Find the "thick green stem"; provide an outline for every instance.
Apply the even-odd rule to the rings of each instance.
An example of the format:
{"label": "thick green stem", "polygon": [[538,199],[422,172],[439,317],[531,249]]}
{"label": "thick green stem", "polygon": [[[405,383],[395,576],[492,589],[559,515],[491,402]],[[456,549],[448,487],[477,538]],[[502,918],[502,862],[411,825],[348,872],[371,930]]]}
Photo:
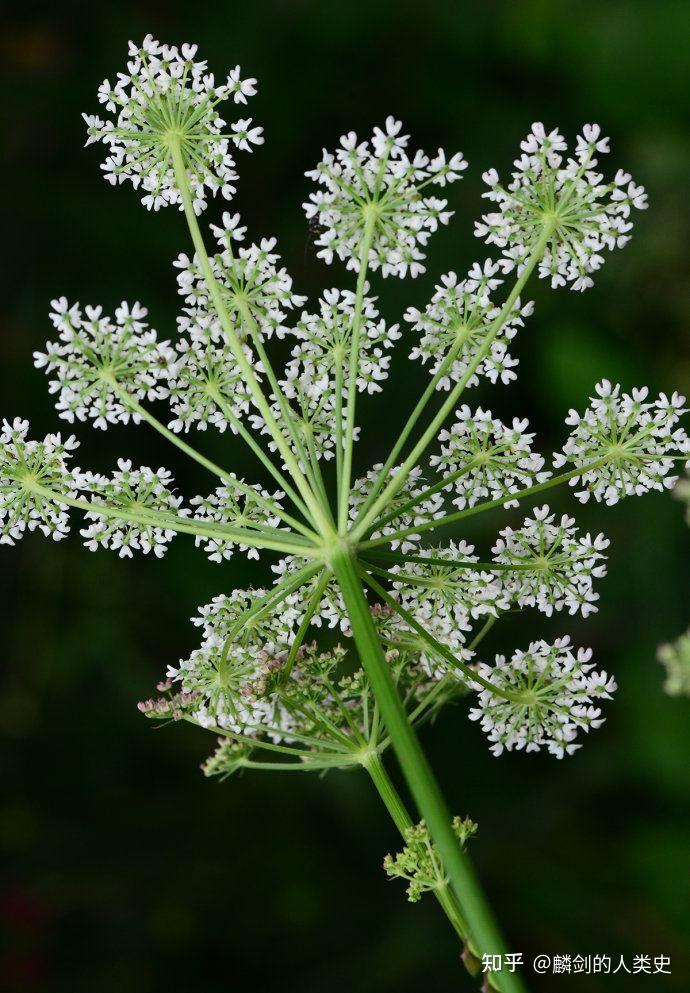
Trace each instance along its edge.
{"label": "thick green stem", "polygon": [[[381,646],[362,587],[355,562],[347,547],[334,550],[330,563],[341,589],[359,654],[377,700],[394,749],[419,812],[428,826],[431,837],[438,849],[453,892],[468,924],[472,946],[477,948],[480,954],[505,954],[505,946],[469,860],[461,848],[453,831],[451,818],[437,782],[401,703]],[[501,993],[524,993],[524,987],[517,974],[500,973],[492,978]]]}

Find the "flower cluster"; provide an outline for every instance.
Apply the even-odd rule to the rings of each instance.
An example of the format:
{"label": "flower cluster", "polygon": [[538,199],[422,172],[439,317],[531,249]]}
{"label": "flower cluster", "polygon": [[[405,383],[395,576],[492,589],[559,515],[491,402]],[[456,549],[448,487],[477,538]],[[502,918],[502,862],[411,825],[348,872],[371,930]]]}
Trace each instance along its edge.
{"label": "flower cluster", "polygon": [[491,682],[492,686],[506,694],[508,698],[478,684],[478,706],[469,711],[470,719],[479,721],[490,742],[493,755],[500,755],[505,749],[532,752],[544,748],[560,759],[581,747],[574,742],[580,730],[587,731],[600,727],[604,719],[594,701],[609,699],[616,688],[616,682],[604,672],[593,671],[590,649],[579,649],[574,653],[567,636],[550,645],[543,641],[531,643],[527,651],[516,651],[510,660],[498,655],[493,666],[482,663],[477,668],[478,675]]}
{"label": "flower cluster", "polygon": [[[404,879],[408,884],[406,891],[408,901],[414,903],[419,901],[424,893],[445,887],[448,882],[438,850],[432,842],[426,824],[422,821],[407,828],[404,833],[404,848],[394,855],[385,855],[383,867],[388,877]],[[453,830],[462,848],[477,833],[477,825],[471,819],[455,816],[453,820]]]}
{"label": "flower cluster", "polygon": [[673,488],[679,477],[673,473],[675,465],[673,456],[686,455],[690,466],[690,438],[678,422],[681,416],[686,413],[685,398],[675,393],[669,398],[663,393],[655,400],[648,401],[648,388],[633,389],[631,394],[622,393],[619,385],[614,386],[606,379],[595,386],[596,396],[591,398],[591,405],[582,416],[572,409],[565,422],[574,428],[562,451],[554,455],[554,467],[584,470],[571,479],[571,487],[583,486],[575,495],[582,502],[587,502],[590,496],[611,506],[626,496]]}
{"label": "flower cluster", "polygon": [[[229,481],[206,497],[196,496],[190,501],[193,511],[194,520],[207,521],[223,525],[250,528],[263,527],[278,528],[281,519],[274,513],[267,509],[267,504],[278,508],[284,495],[280,490],[272,494],[255,485],[247,485],[230,473],[230,479],[235,480],[238,486]],[[203,546],[210,560],[219,563],[230,558],[235,548],[246,553],[248,558],[259,559],[258,550],[224,537],[210,537],[198,535],[195,540],[196,546]]]}
{"label": "flower cluster", "polygon": [[563,515],[558,522],[546,505],[535,510],[533,517],[527,518],[519,529],[504,528],[493,549],[494,561],[503,571],[503,588],[506,594],[521,607],[535,607],[550,617],[554,611],[568,610],[571,615],[580,612],[584,618],[597,610],[596,601],[600,598],[593,590],[593,581],[606,575],[604,551],[610,543],[602,534],[577,537],[578,530],[573,519]]}
{"label": "flower cluster", "polygon": [[391,567],[391,572],[399,578],[392,583],[401,604],[426,626],[435,615],[453,625],[468,630],[467,622],[486,615],[496,616],[500,610],[509,608],[510,602],[496,574],[472,565],[478,561],[473,546],[464,541],[457,542],[449,541],[446,546],[421,549],[415,561]]}
{"label": "flower cluster", "polygon": [[149,35],[139,47],[130,41],[127,73],[119,73],[114,87],[106,79],[98,90],[99,101],[114,118],[105,121],[94,115],[83,115],[88,129],[88,143],[102,142],[108,151],[102,169],[106,180],[114,186],[127,181],[143,193],[142,204],[153,210],[182,203],[176,170],[182,168],[192,192],[195,212],[199,213],[206,207],[206,197],[219,191],[226,200],[234,195],[237,175],[230,149],[232,145],[246,151],[263,142],[262,129],[252,126],[252,119],[239,119],[228,127],[218,112],[218,104],[231,97],[236,104],[246,104],[247,98],[256,94],[255,79],[241,79],[239,65],[230,73],[224,83],[217,85],[205,61],[195,61],[197,46],[185,44],[179,48],[159,43]]}
{"label": "flower cluster", "polygon": [[[178,339],[176,360],[170,367],[168,384],[170,407],[174,416],[167,426],[176,433],[187,431],[193,426],[199,430],[205,430],[209,424],[222,432],[228,427],[236,434],[238,423],[250,407],[249,393],[234,352],[224,337],[213,333],[210,320],[200,319],[190,331],[189,337]],[[245,356],[249,359],[251,355],[250,347],[243,345]]]}
{"label": "flower cluster", "polygon": [[522,155],[514,162],[515,170],[507,187],[502,186],[495,168],[482,175],[490,190],[482,195],[497,205],[494,212],[484,215],[476,227],[476,235],[501,249],[504,263],[521,269],[546,238],[546,249],[538,263],[539,276],[550,279],[553,288],[570,284],[573,290],[585,290],[593,284],[592,275],[603,263],[602,251],[624,246],[630,239],[632,209],[643,209],[648,205],[644,189],[633,182],[629,174],[619,169],[612,182],[604,182],[602,174],[596,171],[598,154],[608,152],[608,138],[602,136],[598,124],[586,125],[578,136],[574,157],[564,158],[568,146],[558,130],[547,132],[542,123],[535,123],[530,133],[521,144]]}
{"label": "flower cluster", "polygon": [[307,218],[317,229],[318,256],[330,264],[336,256],[347,263],[348,268],[358,272],[364,260],[372,271],[380,269],[383,276],[416,276],[423,271],[424,249],[431,234],[452,217],[446,201],[426,194],[428,185],[442,187],[458,179],[467,164],[459,152],[447,160],[442,149],[432,159],[419,150],[411,159],[406,152],[409,137],[401,134],[402,123],[388,116],[384,129],[376,128],[370,140],[360,142],[353,131],[343,136],[335,154],[324,150],[322,160],[315,169],[305,174],[320,186],[304,205]]}
{"label": "flower cluster", "polygon": [[143,399],[154,400],[167,396],[167,381],[176,354],[167,342],[158,342],[156,332],[146,324],[147,310],[136,301],[132,306],[123,301],[116,310],[114,319],[104,315],[101,307],[85,306],[83,313],[78,303],[70,306],[65,297],[52,301],[51,321],[59,333],[58,342],[47,342],[46,352],[34,352],[35,365],[52,377],[49,387],[51,394],[57,394],[56,408],[60,417],[70,422],[92,420],[95,427],[105,430],[110,425],[141,419],[130,404]]}
{"label": "flower cluster", "polygon": [[664,691],[671,696],[690,696],[690,629],[673,642],[661,645],[658,650],[657,655],[659,661],[663,666],[666,672],[666,679],[664,685]]}
{"label": "flower cluster", "polygon": [[[347,387],[349,376],[353,326],[356,309],[356,293],[331,289],[324,292],[319,302],[319,314],[303,313],[293,332],[298,341],[293,347],[286,370],[285,391],[288,398],[300,391],[311,390],[313,401],[319,400],[325,391],[341,390],[343,398],[347,400]],[[357,364],[357,390],[371,394],[381,391],[380,383],[387,379],[390,363],[390,350],[401,335],[397,324],[389,326],[379,316],[375,299],[366,296],[362,299]]]}
{"label": "flower cluster", "polygon": [[59,434],[49,434],[41,441],[28,439],[29,422],[16,417],[11,424],[4,419],[0,433],[0,544],[13,544],[27,531],[38,530],[58,541],[69,533],[68,515],[65,504],[60,502],[60,496],[76,497],[75,475],[66,465],[79,444],[72,435],[63,441]]}
{"label": "flower cluster", "polygon": [[460,509],[473,506],[481,500],[506,498],[505,507],[516,506],[518,501],[510,497],[521,489],[545,481],[552,473],[543,469],[544,458],[530,449],[535,435],[527,432],[528,421],[515,418],[510,427],[480,408],[474,412],[465,404],[456,413],[456,419],[451,428],[442,430],[438,436],[442,453],[431,457],[430,464],[448,482],[444,489],[457,493],[453,503]]}
{"label": "flower cluster", "polygon": [[[91,504],[95,509],[85,514],[86,520],[94,522],[80,532],[88,549],[94,551],[100,546],[118,551],[120,557],[132,557],[133,551],[152,552],[158,558],[163,556],[176,533],[174,526],[167,528],[161,525],[159,514],[168,514],[175,517],[189,515],[189,510],[181,508],[182,497],[174,494],[171,487],[173,481],[170,472],[162,468],[155,471],[145,466],[133,470],[131,460],[119,459],[117,471],[111,477],[89,472],[81,472],[78,476],[79,489],[91,494]],[[96,508],[104,505],[116,513],[105,515]],[[123,517],[116,516],[117,509],[125,512]]]}
{"label": "flower cluster", "polygon": [[[518,362],[508,351],[508,346],[533,310],[533,304],[516,301],[497,330],[494,326],[500,315],[500,308],[492,302],[491,295],[504,281],[497,275],[502,271],[501,265],[487,259],[483,264],[475,263],[462,281],[453,271],[442,276],[431,300],[423,312],[414,307],[408,308],[405,318],[420,336],[410,353],[411,359],[430,364],[431,374],[440,374],[437,388],[448,390],[453,384],[467,379],[467,387],[477,386],[482,375],[494,384],[499,381],[506,384],[515,379]],[[493,335],[487,354],[475,363],[489,335]]]}
{"label": "flower cluster", "polygon": [[[241,340],[258,334],[262,340],[274,334],[282,338],[288,330],[285,326],[286,311],[303,305],[307,299],[292,290],[292,280],[284,267],[277,267],[281,257],[274,251],[276,238],[264,238],[257,244],[239,248],[233,244],[243,242],[246,228],[240,226],[239,214],[224,213],[221,226],[211,226],[220,250],[209,259],[216,284],[220,291],[227,313],[235,326]],[[195,329],[199,324],[209,327],[214,338],[223,338],[223,330],[208,284],[196,255],[191,259],[182,253],[176,261],[178,289],[185,303],[184,313],[178,320],[179,330],[183,333]]]}

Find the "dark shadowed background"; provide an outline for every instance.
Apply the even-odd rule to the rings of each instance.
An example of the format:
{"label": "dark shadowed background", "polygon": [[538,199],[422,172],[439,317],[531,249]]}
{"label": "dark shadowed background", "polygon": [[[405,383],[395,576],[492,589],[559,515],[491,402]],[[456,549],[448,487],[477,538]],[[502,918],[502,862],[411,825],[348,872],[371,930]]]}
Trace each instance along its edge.
{"label": "dark shadowed background", "polygon": [[[59,295],[112,308],[123,298],[144,302],[162,336],[173,336],[177,303],[171,259],[189,246],[182,216],[172,210],[147,215],[130,187],[112,191],[99,177],[100,150],[85,149],[81,111],[97,111],[96,87],[124,64],[127,40],[151,32],[166,42],[196,41],[219,76],[238,63],[261,84],[249,111],[266,130],[267,144],[251,156],[238,154],[241,182],[236,203],[254,235],[275,234],[300,292],[349,281],[343,269],[316,262],[300,205],[309,187],[302,175],[346,129],[366,133],[389,113],[401,116],[419,146],[464,151],[472,167],[449,194],[456,222],[433,238],[426,277],[379,287],[388,318],[428,299],[438,274],[485,256],[471,229],[481,209],[481,172],[493,165],[505,172],[533,119],[574,134],[581,123],[596,119],[612,137],[611,170],[623,165],[649,190],[651,207],[638,221],[633,243],[613,257],[585,296],[532,284],[537,311],[519,340],[519,383],[470,397],[502,416],[529,415],[547,453],[559,444],[568,407],[581,407],[600,376],[659,389],[690,391],[690,299],[688,294],[690,5],[686,2],[355,2],[104,2],[5,5],[1,34],[4,262],[0,320],[0,415],[30,417],[37,435],[60,427],[31,354],[49,335],[48,300]],[[161,562],[88,553],[75,538],[58,545],[33,536],[0,554],[2,612],[0,849],[2,853],[0,987],[8,993],[148,993],[251,988],[256,993],[443,993],[476,988],[458,965],[454,939],[432,900],[408,907],[401,884],[386,881],[379,865],[398,838],[363,776],[246,775],[221,785],[197,771],[213,740],[188,726],[155,730],[135,709],[166,667],[195,647],[189,616],[215,593],[262,578],[266,565],[211,564],[184,539]],[[531,638],[569,633],[619,678],[620,688],[605,725],[573,759],[491,755],[462,707],[446,712],[422,737],[453,809],[480,822],[474,858],[513,947],[526,953],[669,954],[673,976],[582,976],[533,982],[541,991],[684,991],[690,988],[689,701],[664,697],[655,646],[680,634],[690,621],[690,535],[677,502],[655,495],[617,507],[580,509],[563,493],[551,502],[612,539],[610,574],[601,584],[601,612],[588,621],[531,614],[499,626],[486,649],[524,647]],[[80,462],[107,470],[119,455],[174,469],[183,492],[201,492],[209,482],[143,428],[96,433],[82,427]],[[420,384],[402,346],[386,397],[369,400],[360,469],[383,454]],[[198,440],[213,457],[260,480],[230,438],[209,435]],[[486,549],[506,518],[499,512],[464,532]]]}

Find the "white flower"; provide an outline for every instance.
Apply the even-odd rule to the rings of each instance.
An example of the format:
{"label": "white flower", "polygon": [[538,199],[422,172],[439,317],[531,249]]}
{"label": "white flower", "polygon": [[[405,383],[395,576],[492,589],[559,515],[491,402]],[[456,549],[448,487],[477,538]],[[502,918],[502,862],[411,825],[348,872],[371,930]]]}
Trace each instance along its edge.
{"label": "white flower", "polygon": [[459,509],[473,506],[481,500],[506,498],[505,507],[517,506],[518,501],[509,497],[524,488],[548,479],[551,473],[543,470],[544,458],[530,449],[535,435],[527,432],[528,420],[514,419],[510,428],[479,407],[474,413],[465,404],[456,413],[456,419],[451,428],[440,432],[441,454],[430,457],[430,464],[444,479],[448,478],[447,490],[454,489],[457,495],[453,502]]}
{"label": "white flower", "polygon": [[0,544],[12,545],[28,531],[40,530],[44,535],[59,541],[69,533],[67,507],[59,501],[59,495],[77,497],[74,473],[66,466],[78,444],[73,435],[63,441],[59,434],[49,434],[41,441],[27,439],[29,422],[16,417],[11,423],[4,419],[0,433]]}
{"label": "white flower", "polygon": [[[429,363],[430,371],[434,375],[445,362],[447,367],[436,388],[448,390],[465,376],[469,367],[484,344],[501,309],[491,301],[491,293],[504,282],[496,275],[502,271],[499,264],[486,260],[482,265],[475,263],[464,280],[459,280],[456,273],[450,272],[441,277],[431,301],[422,312],[415,308],[409,308],[404,316],[420,336],[410,353],[410,359],[419,359],[424,364]],[[508,353],[508,346],[533,310],[533,304],[529,302],[523,305],[518,298],[496,335],[488,352],[468,379],[467,386],[477,386],[482,375],[495,385],[499,380],[505,385],[516,378],[515,368],[519,362]]]}
{"label": "white flower", "polygon": [[187,517],[190,511],[181,507],[182,497],[175,495],[170,488],[173,481],[170,472],[162,468],[155,471],[145,466],[133,470],[131,460],[118,459],[118,469],[110,478],[90,472],[78,473],[79,488],[91,493],[91,503],[95,508],[100,504],[143,515],[143,521],[129,521],[99,514],[97,510],[85,514],[85,519],[94,522],[80,532],[88,549],[95,552],[99,546],[117,551],[120,557],[132,557],[133,551],[152,552],[158,558],[163,556],[176,533],[174,529],[163,527],[151,514],[150,523],[145,520],[147,511]]}
{"label": "white flower", "polygon": [[109,152],[102,166],[105,180],[114,185],[127,181],[143,193],[142,202],[147,208],[155,210],[168,205],[183,205],[175,173],[175,151],[179,150],[197,215],[205,208],[207,195],[219,192],[228,200],[234,195],[237,175],[230,149],[233,144],[244,151],[251,151],[251,145],[263,143],[262,128],[252,127],[251,119],[239,120],[228,127],[218,112],[218,104],[232,96],[236,103],[246,104],[246,97],[254,95],[256,79],[240,80],[238,66],[231,72],[224,83],[217,85],[205,61],[194,61],[197,46],[183,45],[180,49],[157,42],[149,34],[140,48],[130,42],[126,73],[119,73],[114,87],[106,79],[98,90],[99,100],[116,119],[104,121],[94,115],[83,115],[88,129],[87,145],[101,140]]}
{"label": "white flower", "polygon": [[[450,674],[461,681],[465,679],[448,659],[391,607],[375,604],[371,609],[378,636],[387,651],[387,658],[393,653],[401,654],[406,668],[412,672],[418,671],[430,680],[440,680]],[[447,611],[433,610],[419,620],[426,632],[459,660],[466,663],[470,662],[474,654],[467,646],[467,637],[473,628],[468,614],[453,615]]]}
{"label": "white flower", "polygon": [[606,575],[604,551],[610,543],[603,535],[577,537],[578,530],[573,519],[563,515],[558,522],[546,505],[535,510],[533,518],[527,518],[519,529],[504,528],[493,549],[494,561],[504,567],[501,572],[505,592],[521,607],[535,607],[549,616],[555,611],[567,609],[571,615],[580,612],[584,618],[597,610],[595,604],[599,597],[593,590],[593,581]]}
{"label": "white flower", "polygon": [[[226,340],[212,333],[210,319],[199,319],[187,338],[177,341],[178,355],[170,370],[169,381],[170,406],[175,418],[167,425],[175,432],[187,431],[192,426],[204,431],[209,424],[223,432],[229,426],[234,434],[237,429],[233,420],[238,420],[249,411],[250,401],[247,386],[234,354]],[[243,345],[246,358],[251,359],[250,346]]]}
{"label": "white flower", "polygon": [[383,129],[376,128],[370,141],[359,142],[354,131],[342,136],[340,146],[334,154],[324,150],[322,160],[315,169],[305,174],[320,186],[303,206],[311,225],[316,224],[318,256],[330,264],[336,256],[346,262],[349,269],[359,272],[367,229],[373,231],[367,261],[371,270],[381,269],[382,275],[415,276],[424,271],[424,249],[431,234],[452,217],[446,201],[427,195],[428,184],[443,186],[458,179],[467,164],[459,152],[447,162],[441,149],[433,160],[419,150],[411,159],[406,152],[408,137],[400,135],[402,124],[389,116]]}
{"label": "white flower", "polygon": [[[296,376],[294,366],[290,371],[290,377],[279,384],[287,401],[282,405],[271,395],[270,411],[285,440],[290,446],[300,468],[305,471],[304,460],[295,445],[292,432],[296,434],[309,462],[313,458],[328,461],[334,458],[337,438],[336,427],[337,410],[334,390],[326,377],[312,379],[310,374],[302,368]],[[277,452],[277,445],[263,417],[256,413],[250,413],[248,419],[253,429],[267,437],[266,444],[271,452]],[[346,407],[342,406],[341,425],[344,438],[346,422]],[[353,432],[354,443],[359,440],[360,428],[355,426]],[[281,462],[283,469],[287,468],[281,455]]]}
{"label": "white flower", "polygon": [[624,246],[629,240],[632,228],[631,209],[645,209],[648,201],[643,188],[635,185],[628,174],[619,169],[612,182],[605,183],[601,174],[595,171],[597,163],[596,154],[608,151],[608,139],[600,137],[599,125],[586,125],[578,139],[574,158],[562,159],[567,146],[557,129],[547,134],[542,124],[534,124],[531,132],[521,144],[523,154],[516,161],[511,183],[506,188],[500,184],[496,169],[489,170],[483,177],[490,189],[482,195],[497,204],[497,211],[484,215],[476,227],[477,236],[501,249],[504,262],[509,266],[523,267],[547,227],[551,233],[538,267],[539,276],[550,279],[553,288],[570,284],[572,289],[581,291],[593,285],[592,275],[604,262],[602,251]]}
{"label": "white flower", "polygon": [[52,301],[51,321],[59,333],[58,342],[47,342],[46,353],[34,352],[35,365],[51,376],[49,392],[57,395],[56,408],[60,417],[70,422],[92,420],[95,427],[105,430],[109,425],[141,420],[131,408],[127,401],[154,400],[167,396],[167,380],[176,355],[168,342],[158,342],[156,332],[146,324],[147,310],[136,301],[132,306],[123,301],[116,310],[114,320],[104,315],[101,307],[86,306],[83,313],[78,304],[70,306],[65,297]]}
{"label": "white flower", "polygon": [[[280,257],[275,251],[276,238],[263,238],[260,243],[237,249],[232,244],[242,240],[246,229],[239,226],[239,216],[225,213],[222,227],[212,226],[220,250],[210,258],[210,263],[227,311],[243,339],[256,332],[263,339],[275,334],[281,339],[287,331],[285,325],[286,311],[303,305],[306,298],[293,292],[292,281],[285,268],[277,268]],[[180,332],[190,331],[200,322],[209,326],[217,338],[225,336],[197,257],[190,259],[182,253],[174,264],[179,271],[177,278],[179,291],[185,302],[184,315],[177,321]]]}
{"label": "white flower", "polygon": [[[318,393],[322,395],[324,379],[330,390],[336,390],[336,369],[342,369],[342,393],[346,399],[349,377],[352,331],[356,305],[356,294],[350,291],[331,289],[325,291],[319,302],[319,314],[303,313],[293,332],[298,341],[291,351],[292,358],[287,367],[286,395],[290,396],[295,384],[303,382],[319,383]],[[365,296],[362,301],[357,372],[357,390],[371,394],[382,390],[381,383],[388,377],[391,347],[401,336],[397,325],[388,326],[379,316],[375,299]]]}
{"label": "white flower", "polygon": [[591,398],[591,405],[582,416],[571,409],[565,423],[574,427],[562,451],[554,455],[554,467],[575,469],[597,461],[602,462],[570,480],[570,486],[583,486],[575,495],[583,503],[592,498],[610,505],[627,496],[673,488],[677,481],[674,458],[687,458],[690,466],[690,440],[684,429],[678,425],[680,417],[687,412],[685,398],[675,393],[669,398],[663,393],[655,400],[648,401],[648,388],[633,389],[631,394],[621,393],[621,387],[603,379],[595,388],[597,396]]}
{"label": "white flower", "polygon": [[[281,524],[278,514],[272,514],[252,496],[252,493],[280,508],[280,500],[285,496],[280,490],[272,494],[255,485],[250,485],[250,492],[243,492],[228,482],[206,497],[198,496],[191,499],[190,504],[194,508],[193,519],[200,521],[210,521],[220,524],[251,529],[258,525],[275,528]],[[211,561],[221,562],[230,558],[235,548],[246,553],[248,558],[259,559],[259,550],[237,542],[233,539],[215,538],[196,536],[195,545],[204,547],[206,553]],[[232,479],[237,478],[231,473]]]}
{"label": "white flower", "polygon": [[482,663],[477,667],[477,673],[513,698],[506,699],[478,684],[478,706],[469,713],[470,719],[479,721],[490,742],[492,753],[498,757],[505,749],[532,752],[545,748],[559,759],[571,754],[581,746],[575,742],[578,732],[599,728],[604,721],[599,708],[594,705],[599,699],[610,699],[616,688],[616,682],[604,672],[593,671],[591,649],[578,649],[576,655],[570,647],[570,638],[564,637],[550,645],[543,641],[533,642],[526,652],[516,651],[510,660],[498,654],[493,667]]}

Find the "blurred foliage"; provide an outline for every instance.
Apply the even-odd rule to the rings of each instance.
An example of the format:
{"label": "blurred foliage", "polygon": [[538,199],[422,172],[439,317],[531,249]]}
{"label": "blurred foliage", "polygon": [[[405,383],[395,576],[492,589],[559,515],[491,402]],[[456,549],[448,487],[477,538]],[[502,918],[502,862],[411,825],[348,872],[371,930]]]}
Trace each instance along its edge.
{"label": "blurred foliage", "polygon": [[[250,111],[266,129],[268,143],[251,157],[241,156],[239,206],[255,234],[277,234],[298,287],[309,293],[348,277],[315,262],[300,207],[308,186],[302,174],[344,130],[367,131],[389,113],[400,115],[420,146],[463,150],[472,164],[465,181],[450,191],[457,222],[434,237],[426,278],[380,287],[389,315],[424,301],[441,271],[464,268],[484,251],[470,236],[485,167],[507,169],[531,120],[542,119],[572,135],[583,121],[599,120],[613,139],[612,167],[623,166],[649,189],[651,205],[628,248],[614,257],[585,296],[534,287],[538,310],[520,340],[521,377],[516,385],[472,397],[502,415],[529,414],[547,452],[557,443],[568,406],[581,406],[598,376],[690,391],[689,199],[690,137],[688,103],[690,4],[671,0],[512,0],[484,2],[258,0],[254,3],[108,0],[95,4],[65,3],[3,5],[1,45],[5,257],[0,330],[1,415],[29,415],[39,432],[56,426],[42,375],[32,369],[31,352],[48,337],[47,301],[59,294],[112,307],[123,297],[142,299],[162,334],[173,332],[176,302],[171,258],[188,249],[182,218],[171,211],[146,216],[131,190],[112,191],[99,179],[98,152],[84,150],[80,112],[96,110],[96,85],[124,62],[126,41],[150,31],[170,42],[195,41],[218,73],[238,63],[261,84]],[[236,989],[244,974],[258,993],[404,993],[471,989],[449,929],[432,903],[411,908],[381,870],[382,855],[399,844],[369,784],[354,773],[317,778],[246,775],[223,785],[204,780],[196,768],[212,743],[189,727],[155,731],[135,710],[166,665],[194,647],[191,612],[219,591],[260,577],[263,567],[209,564],[181,539],[162,563],[86,553],[76,539],[58,546],[34,537],[0,554],[3,645],[0,698],[3,780],[0,813],[2,859],[0,974],[6,993],[106,993]],[[612,539],[611,575],[601,585],[601,612],[589,621],[528,615],[497,627],[489,651],[567,632],[617,675],[621,687],[603,730],[573,759],[489,755],[481,733],[458,707],[425,732],[425,743],[453,809],[481,825],[472,853],[514,948],[526,953],[671,954],[672,977],[638,977],[645,990],[689,989],[690,782],[688,701],[663,696],[655,645],[678,635],[690,619],[690,536],[677,503],[657,496],[613,508],[576,510],[583,526],[604,529]],[[145,431],[121,429],[97,436],[82,430],[82,460],[103,469],[123,454],[175,469],[186,492],[208,484]],[[370,426],[359,454],[373,462],[384,450],[420,382],[401,351],[386,400],[369,400]],[[631,986],[622,976],[561,978],[558,989],[615,993]],[[201,437],[211,455],[254,477],[254,470],[227,438]],[[466,531],[485,548],[503,519],[497,516]],[[573,509],[565,493],[553,501]],[[552,991],[546,978],[532,988]]]}

